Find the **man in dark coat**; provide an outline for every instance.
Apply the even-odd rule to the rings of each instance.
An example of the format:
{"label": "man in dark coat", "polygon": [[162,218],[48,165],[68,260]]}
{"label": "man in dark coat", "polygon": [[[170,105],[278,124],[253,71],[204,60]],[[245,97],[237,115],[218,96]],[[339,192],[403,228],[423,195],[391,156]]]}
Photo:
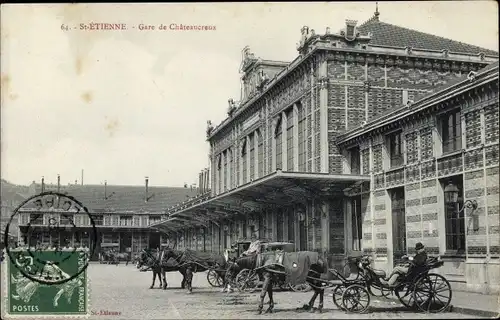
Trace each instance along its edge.
{"label": "man in dark coat", "polygon": [[[380,279],[381,283],[390,287],[393,287],[397,285],[396,281],[399,277],[407,274],[409,270],[411,262],[407,262],[402,264],[395,267],[394,268],[388,280],[384,279]],[[425,264],[427,259],[427,254],[425,250],[424,245],[420,242],[418,242],[415,248],[417,253],[413,259],[412,262],[416,267],[421,266]],[[407,258],[406,256],[402,258]]]}

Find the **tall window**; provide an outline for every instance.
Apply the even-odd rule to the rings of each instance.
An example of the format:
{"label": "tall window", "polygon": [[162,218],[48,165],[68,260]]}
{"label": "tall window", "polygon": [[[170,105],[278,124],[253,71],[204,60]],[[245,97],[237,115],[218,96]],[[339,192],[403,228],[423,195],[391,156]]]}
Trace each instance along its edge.
{"label": "tall window", "polygon": [[[120,216],[120,226],[132,226],[133,218],[132,216]],[[150,220],[151,222],[151,217]]]}
{"label": "tall window", "polygon": [[402,136],[401,132],[395,132],[397,133],[393,133],[388,136],[389,143],[389,147],[390,163],[391,167],[394,167],[402,165],[404,160],[402,150]]}
{"label": "tall window", "polygon": [[350,156],[350,160],[351,174],[360,174],[360,152],[359,147],[354,147],[349,150]]}
{"label": "tall window", "polygon": [[229,150],[230,163],[229,167],[230,173],[230,188],[234,188],[235,184],[235,178],[234,174],[235,170],[234,163],[234,158],[232,150]]}
{"label": "tall window", "polygon": [[218,187],[219,193],[222,192],[222,158],[220,154],[217,161],[217,165]]}
{"label": "tall window", "polygon": [[352,232],[352,250],[359,251],[361,250],[362,232],[362,223],[361,200],[361,196],[356,196],[351,198],[351,202]]}
{"label": "tall window", "polygon": [[464,211],[458,213],[463,206],[464,193],[463,192],[463,179],[462,175],[459,175],[443,180],[445,187],[450,182],[454,184],[459,190],[459,194],[458,203],[450,204],[445,203],[445,223],[446,245],[446,250],[457,250],[457,252],[465,252],[465,242],[466,240]]}
{"label": "tall window", "polygon": [[101,215],[93,215],[92,218],[96,226],[97,225],[103,225],[103,216]]}
{"label": "tall window", "polygon": [[250,170],[249,177],[250,175],[250,180],[253,180],[255,176],[255,139],[255,133],[253,133],[249,135],[250,153],[249,157],[250,165]]}
{"label": "tall window", "polygon": [[277,218],[276,231],[277,241],[284,241],[283,237],[284,235],[284,215],[282,209],[279,209],[277,213]]}
{"label": "tall window", "polygon": [[453,152],[462,148],[461,129],[460,109],[456,109],[452,111],[445,114],[440,117],[441,134],[443,145],[443,153]]}
{"label": "tall window", "polygon": [[246,137],[243,141],[242,150],[241,148],[242,166],[242,184],[245,184],[247,181],[247,146],[246,139],[247,141]]}
{"label": "tall window", "polygon": [[228,155],[227,151],[224,151],[223,153],[224,157],[224,161],[223,178],[223,187],[221,191],[223,192],[227,190],[228,186]]}
{"label": "tall window", "polygon": [[362,227],[363,223],[363,216],[361,213],[361,196],[356,196],[351,199],[351,216],[352,222],[351,220],[352,226],[352,250],[359,251],[361,250],[361,241],[363,238],[363,231]]}
{"label": "tall window", "polygon": [[261,131],[259,129],[256,134],[257,134],[258,142],[258,177],[262,177],[264,174],[264,158],[263,139],[263,135]]}
{"label": "tall window", "polygon": [[294,171],[294,158],[293,139],[294,141],[293,132],[294,121],[293,116],[294,116],[293,112],[293,108],[291,108],[286,112],[287,122],[287,171]]}
{"label": "tall window", "polygon": [[276,148],[276,168],[278,169],[282,169],[282,141],[282,119],[280,114],[275,130]]}
{"label": "tall window", "polygon": [[305,118],[306,120],[304,108],[300,102],[298,105],[298,157],[299,155],[298,164],[299,166],[298,171],[306,171],[306,162],[305,141],[305,127],[306,129],[305,122]]}

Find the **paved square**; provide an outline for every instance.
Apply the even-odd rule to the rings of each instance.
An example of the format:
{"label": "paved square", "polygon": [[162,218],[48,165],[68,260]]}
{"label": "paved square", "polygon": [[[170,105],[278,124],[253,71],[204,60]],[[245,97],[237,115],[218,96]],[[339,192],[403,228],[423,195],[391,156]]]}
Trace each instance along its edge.
{"label": "paved square", "polygon": [[176,272],[167,273],[167,280],[169,288],[165,290],[158,289],[159,281],[155,283],[155,289],[149,289],[152,279],[152,272],[139,272],[134,266],[90,264],[88,271],[91,283],[90,302],[90,307],[93,319],[200,319],[232,319],[253,318],[273,319],[296,318],[302,319],[361,318],[417,318],[421,319],[472,318],[469,316],[455,313],[433,314],[416,313],[401,308],[399,304],[386,300],[372,299],[370,313],[364,314],[348,314],[337,309],[332,301],[332,297],[325,294],[325,308],[323,314],[304,312],[296,312],[295,308],[304,304],[310,299],[312,293],[278,292],[274,293],[275,307],[275,314],[257,316],[258,293],[249,294],[235,293],[229,294],[220,292],[220,289],[210,287],[206,279],[206,273],[195,274],[193,281],[193,294],[189,295],[185,290],[180,289],[181,275]]}

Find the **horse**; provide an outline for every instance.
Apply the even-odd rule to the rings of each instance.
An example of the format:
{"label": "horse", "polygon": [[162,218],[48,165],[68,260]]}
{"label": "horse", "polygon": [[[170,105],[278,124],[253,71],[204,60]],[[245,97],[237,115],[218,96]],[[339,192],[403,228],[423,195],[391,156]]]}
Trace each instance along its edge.
{"label": "horse", "polygon": [[[260,277],[264,279],[258,307],[258,314],[262,313],[265,295],[269,294],[269,306],[265,313],[272,313],[274,308],[273,293],[273,288],[276,276],[284,274],[283,267],[287,275],[293,275],[293,269],[302,269],[302,273],[301,277],[313,288],[314,293],[308,304],[306,304],[296,309],[298,310],[322,312],[324,303],[324,288],[321,282],[330,280],[333,276],[328,270],[328,266],[327,262],[320,258],[318,252],[304,251],[286,253],[278,252],[269,252],[236,258],[234,262],[229,265],[228,272],[233,278],[242,269],[256,270]],[[314,310],[314,304],[318,294],[320,298],[318,308]],[[281,264],[278,260],[281,255]]]}
{"label": "horse", "polygon": [[164,251],[157,251],[155,254],[151,252],[151,249],[143,249],[140,254],[137,263],[137,267],[139,270],[142,266],[146,266],[152,269],[153,275],[153,280],[150,288],[151,290],[154,286],[156,278],[157,276],[160,282],[160,286],[165,290],[168,285],[166,279],[166,272],[179,271],[183,275],[183,279],[181,282],[181,288],[184,289],[186,281],[186,275],[185,271],[180,269],[177,265],[168,264],[167,261],[170,259],[161,253]]}
{"label": "horse", "polygon": [[169,260],[171,257],[175,260],[179,266],[179,271],[185,275],[185,283],[188,289],[188,293],[192,293],[192,283],[193,273],[206,271],[211,267],[215,267],[217,274],[223,279],[225,279],[223,272],[219,271],[226,268],[226,261],[223,255],[218,254],[196,251],[188,249],[182,251],[170,249],[164,249],[162,255],[163,259]]}

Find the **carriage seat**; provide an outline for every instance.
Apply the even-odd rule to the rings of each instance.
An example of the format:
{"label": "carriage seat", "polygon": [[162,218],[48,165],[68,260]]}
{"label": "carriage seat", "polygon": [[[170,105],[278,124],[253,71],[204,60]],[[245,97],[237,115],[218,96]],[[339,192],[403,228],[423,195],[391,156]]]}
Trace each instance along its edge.
{"label": "carriage seat", "polygon": [[386,272],[384,270],[378,269],[372,269],[373,273],[377,276],[381,278],[386,278]]}

